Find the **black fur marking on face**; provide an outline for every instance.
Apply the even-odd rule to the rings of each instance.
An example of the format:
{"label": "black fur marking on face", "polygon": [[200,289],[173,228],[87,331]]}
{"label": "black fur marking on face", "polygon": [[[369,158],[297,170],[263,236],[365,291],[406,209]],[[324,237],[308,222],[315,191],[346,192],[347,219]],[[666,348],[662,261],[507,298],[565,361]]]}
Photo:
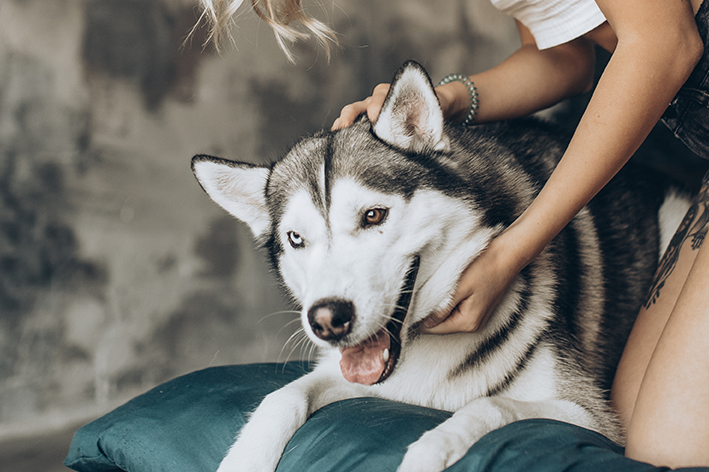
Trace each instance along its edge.
{"label": "black fur marking on face", "polygon": [[331,206],[331,201],[332,185],[334,184],[333,173],[334,148],[333,146],[334,134],[330,133],[326,135],[326,151],[324,154],[324,189],[322,189],[324,196],[324,209],[323,217],[327,223],[328,220],[327,215]]}

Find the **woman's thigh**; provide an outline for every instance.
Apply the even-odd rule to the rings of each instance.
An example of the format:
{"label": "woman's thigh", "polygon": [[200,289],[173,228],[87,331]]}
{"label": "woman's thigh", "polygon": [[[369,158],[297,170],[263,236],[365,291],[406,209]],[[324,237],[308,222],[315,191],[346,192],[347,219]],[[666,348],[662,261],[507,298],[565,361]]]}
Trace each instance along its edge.
{"label": "woman's thigh", "polygon": [[675,306],[707,232],[709,217],[709,172],[704,178],[700,192],[695,198],[676,232],[672,238],[661,260],[651,285],[646,302],[640,310],[617,370],[612,392],[612,399],[625,427],[629,427],[639,389],[651,358],[660,337]]}

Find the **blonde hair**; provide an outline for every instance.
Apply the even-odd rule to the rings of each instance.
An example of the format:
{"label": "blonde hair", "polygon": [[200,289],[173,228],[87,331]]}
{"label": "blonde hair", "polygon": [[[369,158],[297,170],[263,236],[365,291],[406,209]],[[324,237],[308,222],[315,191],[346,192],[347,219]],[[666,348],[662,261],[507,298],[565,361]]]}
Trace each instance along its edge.
{"label": "blonde hair", "polygon": [[[258,17],[265,21],[273,30],[278,44],[290,62],[294,62],[294,57],[287,44],[314,36],[324,48],[329,60],[330,54],[330,40],[337,46],[338,42],[334,31],[323,23],[305,14],[300,0],[250,0],[252,6]],[[244,0],[200,0],[204,10],[202,17],[206,17],[210,28],[207,42],[212,42],[219,51],[225,33],[233,41],[228,31],[233,22],[234,15]],[[292,24],[295,20],[307,29],[307,33],[296,28]]]}

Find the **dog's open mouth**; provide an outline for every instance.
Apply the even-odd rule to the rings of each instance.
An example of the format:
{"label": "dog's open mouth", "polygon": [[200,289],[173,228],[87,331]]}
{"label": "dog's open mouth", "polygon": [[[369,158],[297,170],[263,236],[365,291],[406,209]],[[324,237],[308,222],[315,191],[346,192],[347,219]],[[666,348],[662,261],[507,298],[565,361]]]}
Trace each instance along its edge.
{"label": "dog's open mouth", "polygon": [[382,382],[390,376],[396,366],[401,350],[401,342],[400,333],[409,308],[420,263],[420,256],[416,256],[413,261],[408,271],[394,312],[390,320],[383,329],[363,343],[356,346],[341,348],[342,357],[340,363],[342,374],[348,382],[370,385]]}

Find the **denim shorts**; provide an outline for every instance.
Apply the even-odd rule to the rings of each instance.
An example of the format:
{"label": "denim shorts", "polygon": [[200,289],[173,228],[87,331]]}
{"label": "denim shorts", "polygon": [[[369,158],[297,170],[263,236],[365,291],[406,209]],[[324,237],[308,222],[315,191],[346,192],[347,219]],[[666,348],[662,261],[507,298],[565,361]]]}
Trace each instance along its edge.
{"label": "denim shorts", "polygon": [[704,54],[685,84],[680,90],[663,115],[662,120],[674,134],[693,152],[703,158],[709,159],[709,0],[704,0],[695,17],[699,33],[704,43]]}

